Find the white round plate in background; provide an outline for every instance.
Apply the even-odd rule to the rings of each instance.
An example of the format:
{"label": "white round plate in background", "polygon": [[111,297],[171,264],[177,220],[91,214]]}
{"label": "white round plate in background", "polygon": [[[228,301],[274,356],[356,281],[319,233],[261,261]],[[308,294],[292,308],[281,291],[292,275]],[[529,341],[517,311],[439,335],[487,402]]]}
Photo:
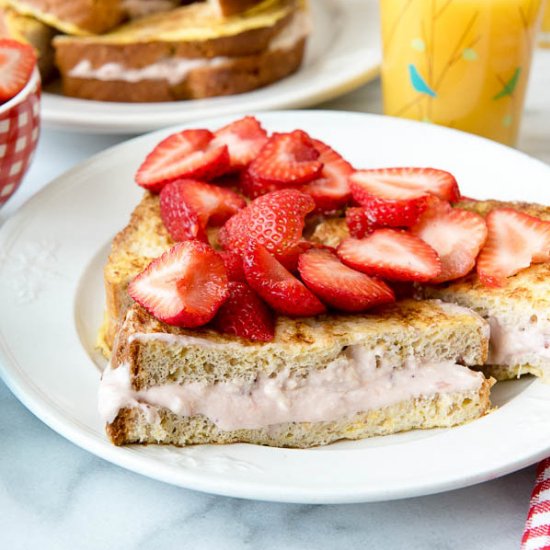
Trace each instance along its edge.
{"label": "white round plate in background", "polygon": [[[354,442],[343,442],[308,450],[279,449],[244,444],[182,448],[155,446],[114,447],[107,439],[97,411],[97,389],[104,360],[93,348],[104,305],[102,271],[113,236],[124,227],[143,192],[133,181],[134,172],[144,157],[170,130],[166,130],[134,139],[103,152],[60,177],[31,199],[0,228],[0,373],[15,395],[37,416],[66,438],[108,461],[165,482],[202,491],[252,499],[314,503],[373,501],[416,496],[458,488],[497,477],[527,466],[550,453],[550,388],[531,378],[496,384],[492,399],[499,409],[476,421],[453,429],[418,431]],[[478,137],[430,125],[372,115],[317,111],[288,111],[258,115],[268,130],[287,131],[298,127],[329,143],[356,167],[411,165],[443,167],[455,174],[465,195],[481,198],[518,199],[550,204],[550,167],[516,151]],[[230,121],[226,118],[199,123],[214,129]]]}

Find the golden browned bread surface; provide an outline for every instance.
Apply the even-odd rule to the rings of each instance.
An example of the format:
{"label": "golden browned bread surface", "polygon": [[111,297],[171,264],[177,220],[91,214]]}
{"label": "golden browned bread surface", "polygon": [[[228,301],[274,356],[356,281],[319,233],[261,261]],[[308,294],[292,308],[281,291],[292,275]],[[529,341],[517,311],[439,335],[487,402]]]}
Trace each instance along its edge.
{"label": "golden browned bread surface", "polygon": [[133,302],[127,293],[127,287],[132,278],[145,269],[150,262],[175,244],[168,233],[161,219],[158,195],[145,192],[141,201],[133,211],[128,225],[114,237],[111,247],[111,252],[104,270],[104,281],[106,297],[106,320],[104,337],[107,347],[111,347],[121,318]]}
{"label": "golden browned bread surface", "polygon": [[8,0],[11,6],[22,14],[31,16],[67,34],[81,35],[101,33],[111,30],[123,21],[125,15],[121,0]]}
{"label": "golden browned bread surface", "polygon": [[[481,317],[467,309],[437,301],[405,300],[364,314],[344,315],[331,314],[302,319],[293,319],[281,316],[277,318],[275,339],[268,343],[258,343],[218,333],[206,327],[190,330],[167,325],[155,319],[142,308],[134,304],[127,312],[116,340],[111,362],[113,368],[129,364],[135,389],[142,389],[168,382],[179,383],[193,381],[215,382],[227,380],[255,378],[260,372],[270,376],[285,368],[299,371],[325,367],[349,346],[359,344],[367,346],[396,364],[402,364],[409,357],[418,357],[428,361],[451,361],[470,366],[483,364],[487,356],[489,332],[487,324]],[[165,335],[198,338],[199,340],[173,345]]]}

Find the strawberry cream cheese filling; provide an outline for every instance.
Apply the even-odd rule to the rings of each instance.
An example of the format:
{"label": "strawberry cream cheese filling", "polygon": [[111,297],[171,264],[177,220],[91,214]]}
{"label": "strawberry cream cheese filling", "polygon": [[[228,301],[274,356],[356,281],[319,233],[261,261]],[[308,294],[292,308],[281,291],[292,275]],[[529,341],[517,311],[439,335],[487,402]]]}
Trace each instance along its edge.
{"label": "strawberry cream cheese filling", "polygon": [[494,317],[489,319],[491,334],[487,364],[494,365],[515,365],[528,363],[533,360],[539,363],[541,358],[550,361],[550,324],[537,321],[530,321],[510,326],[502,323]]}
{"label": "strawberry cream cheese filling", "polygon": [[[211,383],[165,384],[138,391],[133,390],[128,365],[124,363],[115,369],[107,368],[103,375],[99,392],[99,411],[105,422],[111,423],[122,408],[140,407],[153,421],[158,420],[157,408],[165,408],[182,417],[204,415],[222,430],[257,429],[288,422],[328,422],[351,416],[357,413],[382,408],[417,398],[426,398],[459,392],[477,392],[484,381],[483,375],[451,361],[439,362],[426,362],[414,357],[408,358],[397,368],[380,353],[368,351],[358,344],[346,349],[323,369],[315,370],[303,377],[287,368],[282,370],[274,377],[261,373],[255,382],[223,382]],[[180,345],[182,336],[175,336]],[[194,337],[192,344],[201,343]]]}

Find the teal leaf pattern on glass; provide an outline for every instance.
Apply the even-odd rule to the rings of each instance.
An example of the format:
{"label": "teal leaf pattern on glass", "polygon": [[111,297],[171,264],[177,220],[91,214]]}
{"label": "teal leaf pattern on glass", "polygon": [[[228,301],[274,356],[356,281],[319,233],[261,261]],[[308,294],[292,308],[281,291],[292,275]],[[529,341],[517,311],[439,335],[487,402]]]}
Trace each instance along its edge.
{"label": "teal leaf pattern on glass", "polygon": [[493,98],[494,100],[498,100],[507,96],[512,96],[518,83],[521,72],[521,66],[515,69],[514,73],[510,79],[504,84],[502,88]]}
{"label": "teal leaf pattern on glass", "polygon": [[478,55],[476,51],[474,49],[470,48],[465,48],[462,53],[462,56],[464,60],[469,61],[475,61],[478,59]]}
{"label": "teal leaf pattern on glass", "polygon": [[428,95],[432,97],[437,97],[437,94],[429,86],[424,79],[420,74],[414,64],[409,64],[409,72],[411,83],[413,87],[417,92],[422,93]]}

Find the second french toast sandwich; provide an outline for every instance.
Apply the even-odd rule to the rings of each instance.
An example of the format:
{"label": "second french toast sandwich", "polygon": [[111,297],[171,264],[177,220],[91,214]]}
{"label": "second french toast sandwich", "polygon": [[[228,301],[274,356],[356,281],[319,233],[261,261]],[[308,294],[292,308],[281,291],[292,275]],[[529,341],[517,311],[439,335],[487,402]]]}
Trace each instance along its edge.
{"label": "second french toast sandwich", "polygon": [[263,0],[242,12],[223,15],[213,2],[198,2],[168,11],[140,18],[121,26],[106,34],[91,36],[60,36],[55,39],[56,61],[62,77],[64,93],[72,96],[103,101],[147,102],[202,98],[241,93],[275,82],[297,70],[303,59],[306,41],[310,28],[305,0]]}

